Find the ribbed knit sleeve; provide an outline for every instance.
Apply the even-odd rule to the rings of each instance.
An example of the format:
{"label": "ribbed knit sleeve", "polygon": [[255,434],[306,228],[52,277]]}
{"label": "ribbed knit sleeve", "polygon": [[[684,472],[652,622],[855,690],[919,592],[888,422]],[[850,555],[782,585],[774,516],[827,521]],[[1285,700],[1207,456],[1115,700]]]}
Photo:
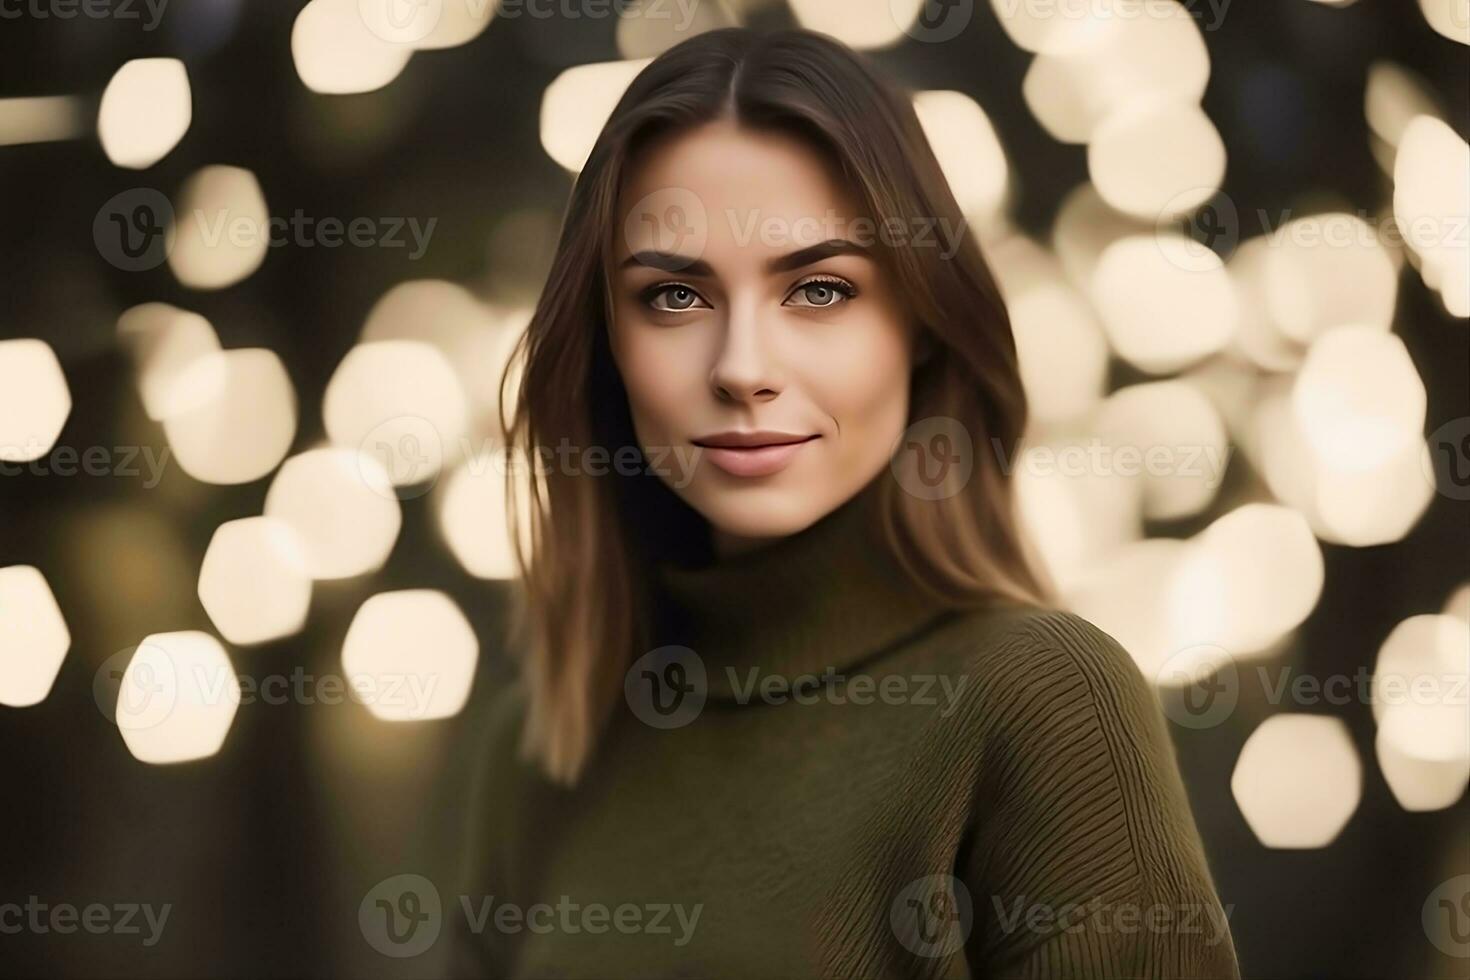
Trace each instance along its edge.
{"label": "ribbed knit sleeve", "polygon": [[1227,915],[1218,901],[1179,774],[1167,728],[1153,693],[1130,656],[1110,636],[1077,615],[1052,611],[1027,619],[990,666],[992,712],[982,734],[989,759],[976,790],[972,826],[957,869],[971,899],[974,922],[965,950],[974,976],[1032,978],[1239,977]]}

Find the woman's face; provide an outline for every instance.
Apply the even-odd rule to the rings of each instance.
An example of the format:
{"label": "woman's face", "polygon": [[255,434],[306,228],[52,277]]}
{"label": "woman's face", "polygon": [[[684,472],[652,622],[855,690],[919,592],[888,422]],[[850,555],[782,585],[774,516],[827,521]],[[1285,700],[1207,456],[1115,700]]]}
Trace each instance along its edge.
{"label": "woman's face", "polygon": [[611,349],[628,393],[637,439],[661,479],[710,522],[717,550],[728,555],[801,530],[852,497],[886,465],[907,420],[912,340],[904,308],[871,249],[876,236],[825,159],[800,140],[719,121],[670,137],[644,152],[623,185],[612,286]]}

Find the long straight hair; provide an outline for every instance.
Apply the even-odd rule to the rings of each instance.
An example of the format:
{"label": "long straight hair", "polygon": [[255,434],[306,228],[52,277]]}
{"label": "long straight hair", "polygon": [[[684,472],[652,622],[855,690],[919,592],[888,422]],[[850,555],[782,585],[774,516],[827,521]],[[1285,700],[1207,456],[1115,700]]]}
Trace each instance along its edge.
{"label": "long straight hair", "polygon": [[[520,391],[502,432],[508,448],[532,459],[547,446],[636,448],[627,395],[612,359],[608,335],[610,274],[621,190],[631,160],[651,139],[726,117],[743,126],[792,133],[835,161],[870,220],[933,221],[938,228],[965,229],[965,221],[922,131],[909,97],[884,81],[866,59],[829,37],[808,31],[759,32],[733,27],[694,36],[657,57],[635,78],[610,116],[572,190],[548,280],[516,355],[521,361]],[[524,483],[510,473],[506,490],[512,517],[530,523],[511,535],[523,592],[516,628],[529,699],[521,750],[555,782],[576,783],[619,696],[628,665],[648,647],[653,631],[651,581],[655,564],[687,552],[688,541],[708,538],[704,520],[653,475],[578,475],[549,467]],[[885,543],[916,585],[958,606],[1003,602],[1040,605],[1049,591],[1019,528],[1007,464],[1025,427],[1026,405],[1009,318],[974,236],[965,233],[956,250],[885,242],[877,253],[930,352],[915,364],[911,378],[910,421],[941,417],[964,426],[974,445],[997,453],[977,453],[973,474],[958,492],[935,500],[897,491],[890,479],[881,490]]]}

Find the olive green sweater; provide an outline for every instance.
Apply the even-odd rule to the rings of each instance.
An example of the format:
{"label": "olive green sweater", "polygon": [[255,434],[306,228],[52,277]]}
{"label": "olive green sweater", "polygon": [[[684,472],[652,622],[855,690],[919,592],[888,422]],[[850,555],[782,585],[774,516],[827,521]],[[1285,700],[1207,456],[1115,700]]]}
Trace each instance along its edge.
{"label": "olive green sweater", "polygon": [[1132,659],[1111,637],[1070,612],[1016,608],[948,610],[913,588],[876,542],[876,482],[806,530],[761,549],[700,568],[665,567],[659,576],[671,645],[639,661],[587,773],[575,790],[550,785],[516,753],[525,700],[518,685],[500,693],[492,711],[469,830],[463,895],[448,907],[455,975],[483,977],[1238,977],[1227,917],[1217,899],[1160,710]]}

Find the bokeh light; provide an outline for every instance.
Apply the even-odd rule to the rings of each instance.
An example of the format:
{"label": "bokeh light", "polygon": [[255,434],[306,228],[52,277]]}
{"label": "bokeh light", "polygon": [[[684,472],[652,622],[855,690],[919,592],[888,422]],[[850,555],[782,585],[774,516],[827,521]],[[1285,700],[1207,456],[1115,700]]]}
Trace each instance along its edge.
{"label": "bokeh light", "polygon": [[1361,796],[1362,766],[1344,723],[1335,717],[1300,714],[1283,714],[1270,717],[1254,730],[1240,752],[1231,780],[1231,789],[1244,817],[1259,840],[1267,847],[1303,849],[1324,847],[1333,842],[1356,810]]}
{"label": "bokeh light", "polygon": [[187,71],[183,62],[172,58],[150,58],[130,61],[120,68],[109,83],[102,97],[98,121],[98,137],[109,159],[117,166],[141,170],[152,166],[169,153],[185,135],[192,120],[192,98]]}
{"label": "bokeh light", "polygon": [[152,764],[173,764],[206,758],[219,752],[241,701],[240,684],[230,660],[220,643],[206,632],[184,631],[149,635],[137,646],[122,676],[114,718],[129,752],[140,761]]}
{"label": "bokeh light", "polygon": [[478,657],[478,641],[463,614],[448,596],[435,590],[408,590],[376,594],[363,603],[350,625],[343,645],[342,662],[347,679],[361,702],[375,717],[387,721],[417,721],[447,718],[459,713],[468,697]]}
{"label": "bokeh light", "polygon": [[36,568],[29,566],[0,567],[0,704],[24,708],[46,699],[71,643],[70,632],[44,575]]}

